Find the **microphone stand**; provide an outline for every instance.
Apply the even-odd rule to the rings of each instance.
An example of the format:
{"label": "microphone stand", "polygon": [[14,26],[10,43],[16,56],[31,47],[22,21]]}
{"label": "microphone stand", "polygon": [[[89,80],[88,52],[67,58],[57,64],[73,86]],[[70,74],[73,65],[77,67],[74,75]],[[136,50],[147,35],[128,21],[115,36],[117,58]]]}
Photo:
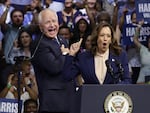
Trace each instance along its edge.
{"label": "microphone stand", "polygon": [[20,88],[21,80],[22,73],[21,68],[21,63],[26,60],[31,60],[34,56],[36,52],[43,37],[43,32],[42,34],[35,49],[33,52],[33,56],[32,54],[31,58],[24,56],[20,56],[14,57],[15,65],[17,69],[17,76],[18,80],[17,84],[18,88],[17,87],[18,101],[18,113],[21,113],[21,109],[22,111],[21,106],[21,88],[20,90],[21,86]]}
{"label": "microphone stand", "polygon": [[17,83],[17,87],[18,101],[18,113],[21,113],[21,88],[20,90],[21,86],[20,88],[21,79],[20,81],[21,77],[20,79],[22,73],[21,72],[21,68],[20,70],[21,64],[20,62],[16,61],[15,66],[16,64],[17,70],[17,76],[18,80]]}
{"label": "microphone stand", "polygon": [[118,61],[116,61],[116,64],[118,68],[118,72],[116,73],[119,79],[120,81],[123,75],[124,71],[124,70],[121,63]]}
{"label": "microphone stand", "polygon": [[116,81],[116,79],[119,77],[116,78],[115,74],[114,76],[113,67],[112,69],[110,62],[109,64],[109,60],[106,60],[105,63],[108,71],[114,80],[113,81],[114,84],[118,83]]}
{"label": "microphone stand", "polygon": [[[20,93],[21,95],[20,90],[20,82],[21,84],[20,79],[22,73],[21,72],[20,66],[21,68],[20,64],[21,66],[21,62],[17,59],[19,58],[14,58],[14,60],[15,62],[16,60],[15,65],[17,69],[17,79],[18,77],[17,85],[18,89],[17,87],[18,101],[18,113],[21,113],[21,104]],[[4,49],[4,52],[6,56],[7,61],[9,58],[9,54],[10,54],[13,47],[13,44],[12,47],[10,47],[7,51],[6,49],[6,53]],[[15,38],[13,39],[13,43],[15,39],[17,39],[18,34],[22,28],[24,26],[21,25],[16,32],[15,37],[14,35]],[[9,44],[9,46],[10,46],[10,45]],[[7,59],[7,57],[8,57],[8,58]]]}
{"label": "microphone stand", "polygon": [[22,56],[18,56],[14,58],[16,69],[17,67],[17,76],[18,80],[17,83],[17,87],[18,101],[18,113],[21,113],[21,109],[22,111],[21,106],[21,85],[20,87],[21,81],[22,72],[21,69],[22,71],[21,67],[21,63],[29,57]]}
{"label": "microphone stand", "polygon": [[105,63],[108,70],[108,71],[114,80],[114,84],[116,84],[119,78],[120,81],[120,76],[122,78],[124,71],[124,70],[121,63],[115,60],[116,62],[115,61],[117,68],[118,66],[118,71],[116,73],[114,72],[112,67],[111,66],[111,65],[107,59],[105,62]]}

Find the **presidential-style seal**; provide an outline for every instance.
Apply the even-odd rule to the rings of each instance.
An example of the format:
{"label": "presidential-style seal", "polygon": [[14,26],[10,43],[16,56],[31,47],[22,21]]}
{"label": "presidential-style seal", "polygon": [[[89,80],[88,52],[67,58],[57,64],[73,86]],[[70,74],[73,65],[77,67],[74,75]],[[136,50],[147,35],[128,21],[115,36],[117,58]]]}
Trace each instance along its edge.
{"label": "presidential-style seal", "polygon": [[111,93],[110,93],[106,98],[104,102],[104,107],[105,113],[132,113],[133,105],[132,101],[129,95],[126,93],[122,91],[115,91]]}

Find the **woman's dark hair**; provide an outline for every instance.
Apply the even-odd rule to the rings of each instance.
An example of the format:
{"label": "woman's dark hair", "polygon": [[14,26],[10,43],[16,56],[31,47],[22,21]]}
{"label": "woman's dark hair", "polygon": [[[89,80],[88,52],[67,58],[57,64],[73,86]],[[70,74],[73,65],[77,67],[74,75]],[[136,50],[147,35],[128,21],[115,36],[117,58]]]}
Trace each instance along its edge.
{"label": "woman's dark hair", "polygon": [[97,49],[97,42],[99,34],[102,29],[102,28],[107,27],[109,27],[111,31],[111,43],[109,47],[110,50],[113,54],[118,55],[121,53],[122,49],[118,44],[116,39],[114,37],[114,31],[112,27],[109,23],[105,22],[102,23],[97,25],[95,29],[93,31],[91,36],[92,38],[91,42],[92,46],[91,50],[92,54],[94,54],[95,56]]}
{"label": "woman's dark hair", "polygon": [[86,32],[92,29],[91,28],[90,26],[91,26],[86,19],[82,18],[80,19],[79,19],[75,26],[74,31],[75,32],[79,32],[79,25],[81,20],[85,21],[85,22],[87,26]]}
{"label": "woman's dark hair", "polygon": [[133,15],[136,14],[136,10],[134,10],[131,14],[131,21],[133,19]]}
{"label": "woman's dark hair", "polygon": [[32,33],[28,30],[30,29],[25,28],[22,28],[19,33],[18,36],[18,47],[23,48],[23,45],[21,41],[21,35],[24,31],[25,32],[28,34],[29,34],[29,35],[32,40]]}
{"label": "woman's dark hair", "polygon": [[100,23],[104,21],[109,22],[107,23],[111,24],[111,18],[110,14],[106,11],[102,11],[97,15],[97,19],[96,17],[97,21],[97,23]]}
{"label": "woman's dark hair", "polygon": [[83,40],[81,45],[83,49],[84,47],[85,49],[85,41],[87,37],[91,34],[92,29],[91,24],[88,23],[86,19],[82,18],[76,23],[73,33],[73,38],[71,39],[71,43],[74,43],[80,40],[81,37],[80,36],[79,23],[80,25],[81,20],[85,21],[85,22],[87,26],[83,36],[82,35]]}
{"label": "woman's dark hair", "polygon": [[29,99],[24,102],[24,106],[28,105],[30,103],[35,103],[35,104],[38,108],[38,104],[37,100],[31,99]]}

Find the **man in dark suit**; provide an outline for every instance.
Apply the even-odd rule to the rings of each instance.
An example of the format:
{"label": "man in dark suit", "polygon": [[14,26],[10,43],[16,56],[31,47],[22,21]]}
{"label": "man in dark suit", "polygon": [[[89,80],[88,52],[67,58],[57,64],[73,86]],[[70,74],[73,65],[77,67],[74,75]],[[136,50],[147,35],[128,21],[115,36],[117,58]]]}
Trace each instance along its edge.
{"label": "man in dark suit", "polygon": [[69,50],[64,48],[67,47],[67,43],[65,39],[61,37],[57,36],[57,35],[59,28],[58,20],[57,16],[55,12],[49,9],[43,9],[39,14],[39,18],[38,16],[39,22],[39,26],[41,31],[41,35],[35,46],[31,48],[31,51],[33,55],[32,62],[32,63],[34,67],[35,73],[37,80],[38,87],[39,93],[39,99],[40,105],[39,112],[42,113],[68,113],[70,112],[69,101],[70,101],[71,89],[72,83],[64,81],[61,73],[64,63],[65,57],[64,53],[68,53],[66,52]]}

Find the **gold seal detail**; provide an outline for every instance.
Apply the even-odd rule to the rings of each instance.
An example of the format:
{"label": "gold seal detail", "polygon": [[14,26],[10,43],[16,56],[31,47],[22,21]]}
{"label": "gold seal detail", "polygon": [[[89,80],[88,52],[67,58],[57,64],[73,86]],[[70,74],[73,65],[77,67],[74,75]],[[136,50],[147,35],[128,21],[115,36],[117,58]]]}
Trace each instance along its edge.
{"label": "gold seal detail", "polygon": [[132,101],[129,95],[126,93],[122,91],[115,91],[111,93],[106,97],[104,104],[104,107],[105,113],[132,113],[133,105]]}

